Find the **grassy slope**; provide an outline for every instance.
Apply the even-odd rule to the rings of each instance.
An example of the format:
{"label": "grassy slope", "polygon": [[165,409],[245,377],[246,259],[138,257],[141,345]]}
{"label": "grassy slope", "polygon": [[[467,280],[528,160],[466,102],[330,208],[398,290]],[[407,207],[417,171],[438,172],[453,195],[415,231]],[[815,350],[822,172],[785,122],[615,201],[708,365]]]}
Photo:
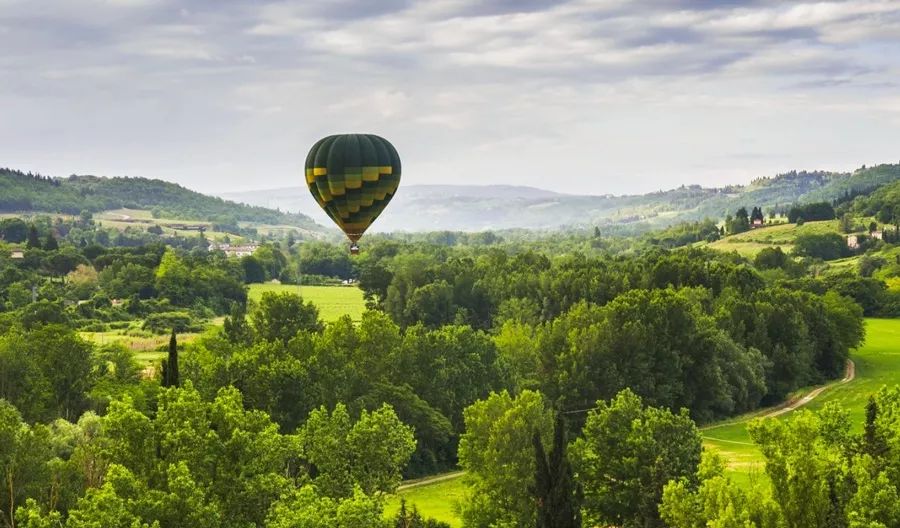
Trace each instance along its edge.
{"label": "grassy slope", "polygon": [[793,247],[793,243],[797,236],[804,234],[822,234],[832,232],[839,233],[838,220],[824,221],[807,222],[800,226],[793,224],[782,224],[756,229],[735,235],[728,236],[710,244],[710,248],[728,252],[735,251],[744,256],[752,257],[764,248],[779,246],[786,252],[790,252]]}
{"label": "grassy slope", "polygon": [[270,291],[279,293],[283,292],[298,293],[306,300],[312,302],[319,308],[321,318],[327,322],[336,320],[343,315],[349,315],[355,321],[360,321],[365,308],[365,304],[362,291],[358,287],[328,286],[306,286],[271,284],[251,284],[249,291],[250,300],[257,301],[261,298],[263,292]]}
{"label": "grassy slope", "polygon": [[[867,319],[866,324],[867,335],[865,344],[851,356],[856,364],[856,376],[853,381],[830,388],[803,408],[810,410],[819,409],[829,402],[837,402],[850,412],[855,427],[860,430],[863,422],[866,402],[869,396],[883,386],[900,384],[900,319]],[[747,433],[746,426],[752,416],[720,426],[703,430],[705,446],[720,452],[727,459],[736,481],[745,482],[760,475],[764,467],[762,457]],[[778,419],[790,419],[792,413],[787,413]]]}

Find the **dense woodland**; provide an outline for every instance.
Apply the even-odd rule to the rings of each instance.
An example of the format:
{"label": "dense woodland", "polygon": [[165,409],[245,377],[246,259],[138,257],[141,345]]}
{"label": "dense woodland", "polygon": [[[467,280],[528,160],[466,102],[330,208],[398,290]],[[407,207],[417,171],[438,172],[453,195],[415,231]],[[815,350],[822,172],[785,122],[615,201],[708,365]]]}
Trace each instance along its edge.
{"label": "dense woodland", "polygon": [[[285,238],[264,244],[253,256],[234,260],[208,248],[203,236],[174,239],[131,232],[118,239],[83,214],[74,220],[4,219],[0,227],[0,435],[0,525],[12,527],[147,527],[228,526],[310,527],[440,526],[405,510],[390,520],[383,515],[384,498],[404,479],[465,468],[471,491],[460,512],[467,527],[556,526],[895,526],[900,516],[897,497],[899,393],[888,389],[872,397],[863,435],[851,434],[847,414],[837,408],[754,426],[753,437],[766,455],[771,488],[740,488],[725,477],[722,462],[702,450],[698,426],[782,401],[791,391],[841,377],[848,356],[864,339],[863,315],[900,316],[900,294],[887,283],[900,275],[900,263],[883,258],[891,240],[872,242],[856,270],[819,274],[824,258],[798,242],[793,254],[768,248],[752,259],[692,245],[722,237],[722,226],[707,220],[631,238],[606,237],[599,229],[549,236],[444,233],[369,237],[362,255],[352,260],[341,246]],[[324,282],[356,278],[370,308],[356,324],[348,317],[323,324],[315,306],[296,295],[267,293],[258,303],[247,302],[246,283],[274,280]],[[128,348],[85,342],[78,331],[122,328],[137,321],[150,333],[171,335],[167,358],[157,369],[142,370]],[[885,187],[838,205],[835,214],[894,218],[897,188]],[[179,333],[203,331],[192,344],[178,343]],[[748,203],[748,219],[764,213]]]}

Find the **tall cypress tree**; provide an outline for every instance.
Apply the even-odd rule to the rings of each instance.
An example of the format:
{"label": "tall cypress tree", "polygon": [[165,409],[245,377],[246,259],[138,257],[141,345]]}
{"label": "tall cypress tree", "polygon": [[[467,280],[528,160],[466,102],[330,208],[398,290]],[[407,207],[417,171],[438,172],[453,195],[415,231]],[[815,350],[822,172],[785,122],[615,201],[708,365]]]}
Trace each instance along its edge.
{"label": "tall cypress tree", "polygon": [[178,357],[176,331],[172,329],[168,352],[168,357],[163,366],[163,386],[168,387],[179,387]]}
{"label": "tall cypress tree", "polygon": [[26,247],[29,249],[39,249],[42,247],[38,231],[35,225],[31,224],[28,229]]}
{"label": "tall cypress tree", "polygon": [[535,484],[533,491],[537,504],[537,528],[581,528],[581,504],[582,492],[574,480],[572,469],[567,457],[567,446],[565,424],[562,415],[558,415],[555,426],[553,447],[550,453],[546,453],[539,434],[536,430],[533,437],[536,460]]}
{"label": "tall cypress tree", "polygon": [[44,249],[50,251],[55,251],[59,249],[59,245],[56,239],[52,233],[48,233],[45,239],[44,245]]}

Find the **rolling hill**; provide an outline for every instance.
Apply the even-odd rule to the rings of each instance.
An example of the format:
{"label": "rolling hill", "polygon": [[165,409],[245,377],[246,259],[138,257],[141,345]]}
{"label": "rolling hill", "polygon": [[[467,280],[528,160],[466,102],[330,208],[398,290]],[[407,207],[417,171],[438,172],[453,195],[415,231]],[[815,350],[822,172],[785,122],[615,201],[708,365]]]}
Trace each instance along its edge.
{"label": "rolling hill", "polygon": [[55,178],[8,169],[0,169],[0,213],[40,212],[45,213],[78,214],[82,211],[96,212],[119,209],[152,210],[155,216],[181,220],[198,220],[229,224],[240,222],[291,226],[314,232],[324,232],[329,231],[304,214],[287,213],[263,207],[241,204],[196,192],[176,184],[159,180],[135,177],[120,177],[108,178],[93,176],[70,176],[66,178]]}
{"label": "rolling hill", "polygon": [[[391,205],[373,227],[374,232],[450,230],[469,231],[513,229],[549,229],[616,224],[646,228],[660,227],[681,221],[708,218],[719,219],[741,207],[782,208],[792,203],[842,199],[850,193],[866,193],[877,187],[900,179],[900,163],[859,169],[851,173],[795,171],[771,177],[759,178],[744,186],[705,188],[695,185],[641,195],[597,196],[562,194],[530,187],[492,185],[482,186],[447,185],[403,185]],[[299,187],[221,194],[223,198],[265,207],[302,212],[323,223],[328,221],[310,198],[308,189]]]}

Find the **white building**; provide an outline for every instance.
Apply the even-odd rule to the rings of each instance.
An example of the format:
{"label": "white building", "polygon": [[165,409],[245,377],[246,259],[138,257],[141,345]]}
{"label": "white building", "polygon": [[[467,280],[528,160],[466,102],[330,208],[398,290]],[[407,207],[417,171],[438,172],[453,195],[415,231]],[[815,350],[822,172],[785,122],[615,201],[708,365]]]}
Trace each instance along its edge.
{"label": "white building", "polygon": [[229,257],[242,257],[251,255],[260,247],[256,244],[234,245],[227,243],[218,243],[214,242],[209,245],[209,251],[221,250]]}

